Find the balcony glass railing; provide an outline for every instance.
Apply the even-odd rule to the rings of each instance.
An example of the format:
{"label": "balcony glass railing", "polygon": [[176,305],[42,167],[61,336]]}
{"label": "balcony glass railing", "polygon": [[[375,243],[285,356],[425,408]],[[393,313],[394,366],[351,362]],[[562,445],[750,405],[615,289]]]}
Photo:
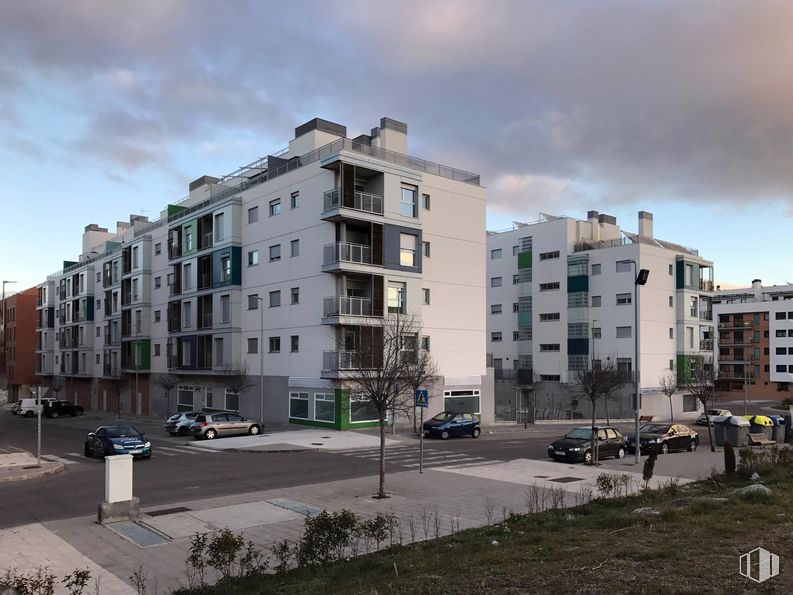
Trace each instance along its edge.
{"label": "balcony glass railing", "polygon": [[373,354],[360,351],[340,350],[333,351],[323,351],[323,370],[338,371],[344,370],[367,369],[372,369],[377,367]]}
{"label": "balcony glass railing", "polygon": [[324,297],[323,310],[324,317],[345,316],[372,316],[372,300],[369,298],[336,296]]}
{"label": "balcony glass railing", "polygon": [[341,205],[342,191],[340,187],[324,192],[323,211],[325,212],[342,207],[381,215],[384,213],[382,196],[370,193],[359,191],[354,191],[352,205],[347,204]]}
{"label": "balcony glass railing", "polygon": [[372,264],[372,248],[370,245],[356,244],[344,242],[338,242],[324,245],[324,253],[323,264],[328,265],[340,262],[347,262],[365,264]]}

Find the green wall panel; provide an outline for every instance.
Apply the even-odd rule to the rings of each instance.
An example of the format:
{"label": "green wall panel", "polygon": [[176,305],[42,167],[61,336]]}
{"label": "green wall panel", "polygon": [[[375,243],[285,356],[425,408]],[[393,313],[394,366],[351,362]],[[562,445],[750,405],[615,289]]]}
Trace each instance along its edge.
{"label": "green wall panel", "polygon": [[528,328],[532,328],[532,311],[531,310],[527,311],[518,311],[518,328],[524,329]]}
{"label": "green wall panel", "polygon": [[518,269],[528,268],[532,267],[532,251],[528,251],[526,252],[522,252],[518,254]]}
{"label": "green wall panel", "polygon": [[172,204],[168,204],[167,207],[167,216],[169,217],[184,211],[188,209],[185,208],[177,205]]}
{"label": "green wall panel", "polygon": [[[197,220],[194,219],[182,225],[182,256],[190,255],[197,251],[198,238],[197,231]],[[189,229],[192,236],[192,249],[188,250],[187,233]]]}
{"label": "green wall panel", "polygon": [[[232,285],[241,285],[241,247],[237,246],[230,246],[230,247],[217,250],[212,253],[212,277],[213,287],[218,287]],[[230,255],[231,259],[231,279],[225,281],[221,280],[222,274],[222,260],[225,255]]]}

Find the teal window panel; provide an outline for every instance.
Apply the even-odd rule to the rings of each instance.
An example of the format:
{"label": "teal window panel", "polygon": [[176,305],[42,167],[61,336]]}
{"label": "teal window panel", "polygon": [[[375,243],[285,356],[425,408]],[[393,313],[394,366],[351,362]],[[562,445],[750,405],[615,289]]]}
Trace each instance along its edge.
{"label": "teal window panel", "polygon": [[568,277],[568,293],[587,292],[589,291],[589,279],[588,275],[577,275]]}
{"label": "teal window panel", "polygon": [[532,311],[518,311],[518,327],[522,329],[528,328],[532,328]]}
{"label": "teal window panel", "polygon": [[567,347],[568,355],[589,355],[589,339],[585,338],[568,338],[568,345]]}
{"label": "teal window panel", "polygon": [[528,251],[526,252],[522,252],[518,254],[518,269],[528,268],[532,268],[532,251]]}

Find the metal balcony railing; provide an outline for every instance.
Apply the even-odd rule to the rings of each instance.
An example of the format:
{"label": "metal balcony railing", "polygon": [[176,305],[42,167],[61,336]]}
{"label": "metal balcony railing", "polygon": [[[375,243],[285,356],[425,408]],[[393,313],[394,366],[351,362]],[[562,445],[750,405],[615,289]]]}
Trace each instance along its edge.
{"label": "metal balcony railing", "polygon": [[372,249],[371,245],[356,244],[345,242],[335,242],[324,246],[323,264],[328,265],[340,262],[347,262],[365,264],[372,264]]}
{"label": "metal balcony railing", "polygon": [[339,350],[323,351],[323,370],[337,371],[361,369],[372,369],[376,367],[373,355],[359,351]]}
{"label": "metal balcony railing", "polygon": [[711,351],[713,348],[713,341],[711,340],[700,340],[700,345],[699,349],[702,351]]}
{"label": "metal balcony railing", "polygon": [[369,298],[333,296],[323,298],[323,313],[324,317],[344,316],[372,316],[372,300]]}
{"label": "metal balcony railing", "polygon": [[700,311],[698,316],[700,320],[707,321],[712,321],[712,312],[706,311]]}
{"label": "metal balcony railing", "polygon": [[718,329],[745,329],[751,327],[751,323],[747,322],[718,322]]}
{"label": "metal balcony railing", "polygon": [[707,280],[702,280],[702,278],[699,282],[699,288],[702,292],[703,291],[713,292],[714,288],[714,286],[713,281]]}
{"label": "metal balcony railing", "polygon": [[356,210],[381,215],[384,213],[382,196],[367,192],[355,191],[353,195],[353,205],[341,205],[342,188],[335,188],[324,193],[323,210],[325,212],[338,208],[342,206]]}

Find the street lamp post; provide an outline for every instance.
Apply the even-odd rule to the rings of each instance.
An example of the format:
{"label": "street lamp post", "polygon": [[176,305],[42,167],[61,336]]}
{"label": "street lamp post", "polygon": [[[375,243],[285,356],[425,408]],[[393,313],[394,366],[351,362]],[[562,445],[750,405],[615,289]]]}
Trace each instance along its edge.
{"label": "street lamp post", "polygon": [[3,365],[4,389],[8,392],[8,374],[7,351],[7,317],[5,286],[8,284],[13,284],[17,281],[7,280],[2,280],[2,305],[3,341]]}
{"label": "street lamp post", "polygon": [[259,376],[260,376],[259,383],[260,411],[259,422],[263,422],[263,403],[264,399],[263,382],[263,330],[263,318],[264,302],[263,298],[257,296],[256,299],[257,299],[260,313],[260,327],[259,350],[260,359]]}
{"label": "street lamp post", "polygon": [[635,373],[635,399],[634,403],[635,441],[635,463],[639,465],[641,456],[640,449],[640,351],[639,310],[639,303],[640,287],[646,284],[649,274],[649,270],[645,269],[639,269],[638,264],[635,260],[631,260],[634,272],[634,321]]}
{"label": "street lamp post", "polygon": [[591,335],[592,351],[590,359],[591,359],[591,366],[594,371],[595,351],[595,337],[594,333],[595,323],[599,321],[596,319],[591,320]]}

